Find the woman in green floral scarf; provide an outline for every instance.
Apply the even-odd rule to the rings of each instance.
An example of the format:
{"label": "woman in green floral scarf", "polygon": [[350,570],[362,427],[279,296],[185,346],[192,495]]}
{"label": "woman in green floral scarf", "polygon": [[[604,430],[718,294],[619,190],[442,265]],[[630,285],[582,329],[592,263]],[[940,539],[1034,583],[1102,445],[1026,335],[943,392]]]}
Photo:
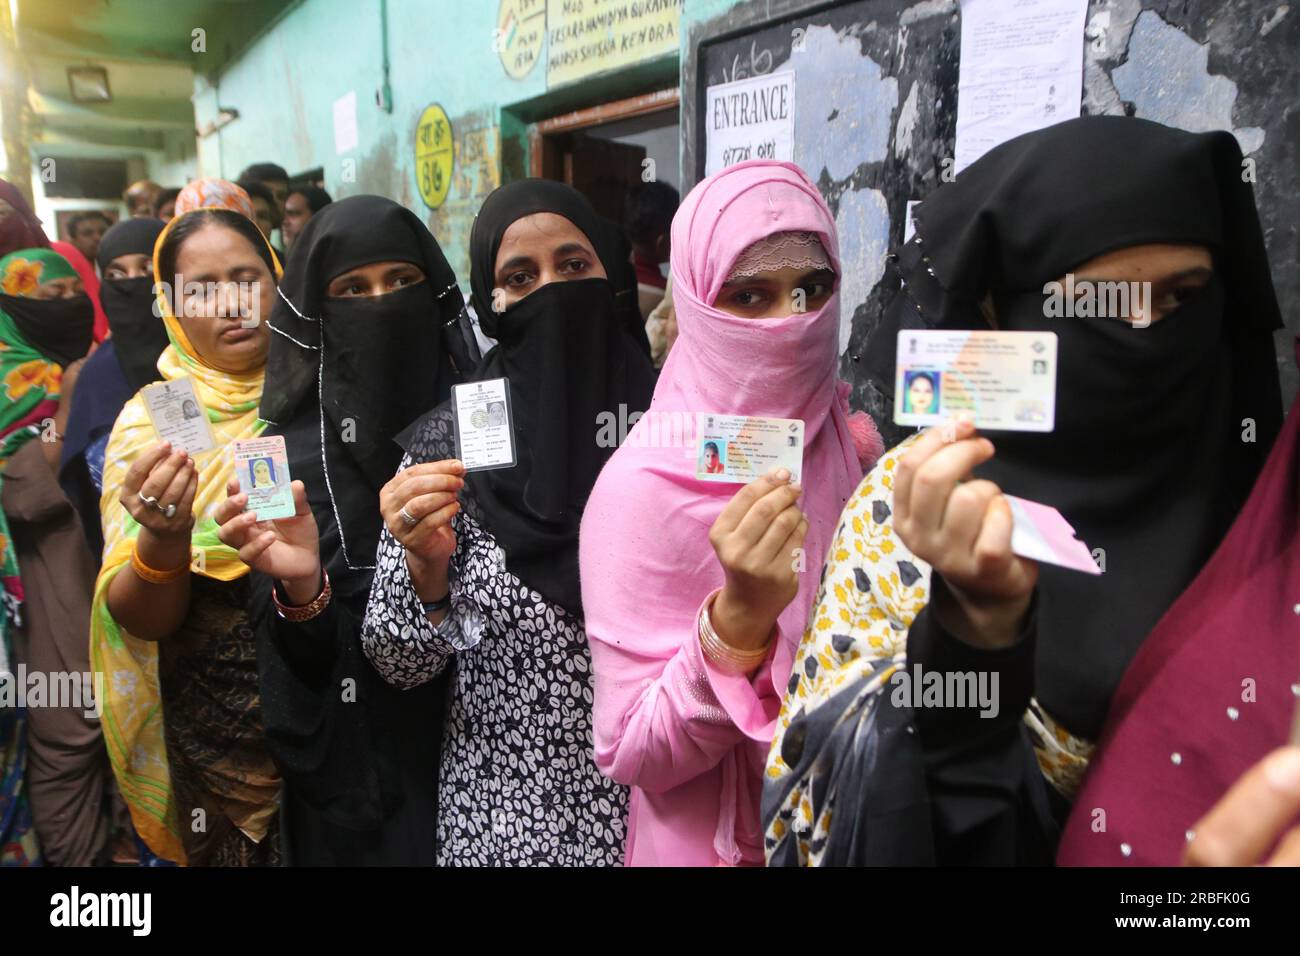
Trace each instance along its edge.
{"label": "woman in green floral scarf", "polygon": [[[0,484],[6,463],[27,443],[41,435],[54,442],[60,438],[60,388],[64,368],[84,356],[91,344],[93,308],[71,264],[51,249],[21,249],[0,258]],[[0,619],[0,865],[39,865],[42,856],[32,826],[25,776],[28,747],[25,709],[16,705],[17,684],[11,632],[19,617],[24,595],[6,516],[0,511],[0,593],[4,606]]]}

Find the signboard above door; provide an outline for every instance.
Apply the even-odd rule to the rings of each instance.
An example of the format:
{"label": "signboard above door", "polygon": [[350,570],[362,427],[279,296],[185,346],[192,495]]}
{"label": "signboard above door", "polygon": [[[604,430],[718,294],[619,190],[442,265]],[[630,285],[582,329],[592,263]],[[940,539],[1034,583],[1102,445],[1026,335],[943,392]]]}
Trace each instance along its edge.
{"label": "signboard above door", "polygon": [[546,86],[550,88],[570,84],[593,76],[676,54],[679,48],[681,12],[684,0],[500,0],[494,43],[506,74],[515,79],[528,77],[539,58],[546,60]]}

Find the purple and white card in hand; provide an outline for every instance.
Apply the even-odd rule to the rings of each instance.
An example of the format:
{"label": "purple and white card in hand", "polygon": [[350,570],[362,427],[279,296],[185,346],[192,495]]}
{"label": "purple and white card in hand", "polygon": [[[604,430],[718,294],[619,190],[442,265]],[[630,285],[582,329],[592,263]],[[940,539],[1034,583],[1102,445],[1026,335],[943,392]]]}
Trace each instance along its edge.
{"label": "purple and white card in hand", "polygon": [[1023,557],[1064,567],[1095,575],[1102,573],[1086,544],[1076,538],[1074,530],[1058,510],[1050,506],[1009,495],[1004,495],[1010,506],[1014,522],[1011,543],[1012,552]]}

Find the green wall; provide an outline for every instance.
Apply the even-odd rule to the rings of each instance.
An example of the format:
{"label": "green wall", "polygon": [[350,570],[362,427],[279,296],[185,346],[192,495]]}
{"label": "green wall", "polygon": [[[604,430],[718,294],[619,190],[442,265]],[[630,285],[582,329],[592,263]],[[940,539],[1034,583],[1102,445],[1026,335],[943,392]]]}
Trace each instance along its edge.
{"label": "green wall", "polygon": [[[214,77],[195,80],[196,125],[202,129],[222,107],[238,110],[239,118],[198,142],[201,173],[233,178],[251,161],[276,161],[294,174],[322,166],[327,188],[336,198],[363,193],[386,194],[416,211],[430,225],[464,284],[468,285],[467,240],[474,213],[485,194],[500,183],[527,173],[526,125],[531,120],[678,83],[678,56],[671,54],[548,89],[544,48],[536,65],[521,80],[509,76],[496,49],[499,0],[387,0],[387,35],[392,112],[385,112],[375,104],[374,92],[383,82],[384,37],[381,0],[302,0]],[[450,118],[458,152],[449,198],[441,208],[431,211],[420,198],[416,179],[415,140],[418,117],[429,104],[438,103]],[[333,105],[349,91],[357,92],[357,147],[341,155],[335,150]],[[683,7],[679,43],[690,20],[712,16],[736,4],[734,0],[687,0]],[[584,0],[589,10],[608,0]]]}

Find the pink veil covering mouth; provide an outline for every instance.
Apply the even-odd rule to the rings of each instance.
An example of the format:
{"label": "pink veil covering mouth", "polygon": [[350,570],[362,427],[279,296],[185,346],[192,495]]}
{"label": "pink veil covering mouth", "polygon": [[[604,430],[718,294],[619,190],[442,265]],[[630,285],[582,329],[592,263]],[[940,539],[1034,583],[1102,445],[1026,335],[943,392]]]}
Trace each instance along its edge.
{"label": "pink veil covering mouth", "polygon": [[[582,570],[588,634],[593,641],[620,639],[638,654],[661,659],[673,656],[692,633],[700,604],[724,579],[708,537],[710,526],[741,486],[695,479],[693,450],[648,434],[653,422],[675,414],[688,419],[699,411],[798,419],[805,421],[803,508],[810,521],[805,545],[806,565],[796,598],[779,617],[783,639],[774,656],[772,673],[778,700],[785,686],[840,511],[863,475],[847,420],[848,410],[838,376],[839,292],[818,311],[760,320],[736,317],[712,306],[735,261],[753,242],[778,232],[808,231],[817,234],[836,272],[841,268],[834,218],[814,184],[798,166],[785,162],[751,161],[733,166],[699,184],[686,198],[673,220],[671,264],[679,337],[664,366],[650,408],[602,471],[587,506],[583,523]],[[755,740],[772,738],[770,727],[750,733]],[[693,423],[687,420],[684,431],[694,436]],[[636,594],[625,584],[636,580]]]}
{"label": "pink veil covering mouth", "polygon": [[820,310],[773,319],[751,319],[735,316],[713,306],[736,261],[755,243],[778,233],[805,232],[817,235],[836,274],[841,270],[834,218],[813,182],[794,164],[771,161],[749,161],[731,167],[700,184],[685,200],[673,221],[671,262],[679,337],[665,364],[652,404],[653,412],[719,412],[805,420],[805,473],[812,482],[820,476],[813,448],[823,426],[832,421],[853,450],[846,424],[847,410],[838,393],[838,290]]}

